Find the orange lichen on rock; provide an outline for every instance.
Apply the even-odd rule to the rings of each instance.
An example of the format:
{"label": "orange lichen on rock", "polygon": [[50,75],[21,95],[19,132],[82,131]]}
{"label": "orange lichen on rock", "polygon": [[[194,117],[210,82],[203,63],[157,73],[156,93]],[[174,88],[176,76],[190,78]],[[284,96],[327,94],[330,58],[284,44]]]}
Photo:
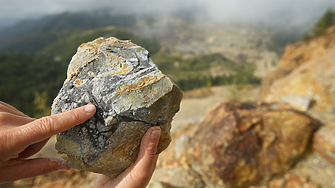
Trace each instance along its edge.
{"label": "orange lichen on rock", "polygon": [[124,93],[125,92],[134,90],[138,90],[142,88],[157,82],[164,76],[160,73],[158,76],[154,75],[150,75],[146,77],[143,77],[141,80],[134,84],[124,85],[118,88],[117,87],[117,91],[115,95],[120,95]]}

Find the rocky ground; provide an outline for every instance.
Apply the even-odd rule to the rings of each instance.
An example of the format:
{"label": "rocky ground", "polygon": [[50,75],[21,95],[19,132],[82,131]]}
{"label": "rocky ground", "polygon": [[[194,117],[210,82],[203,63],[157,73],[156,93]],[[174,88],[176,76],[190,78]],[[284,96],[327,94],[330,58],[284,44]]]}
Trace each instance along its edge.
{"label": "rocky ground", "polygon": [[204,89],[199,89],[187,92],[184,93],[184,98],[181,104],[181,108],[174,118],[172,125],[172,132],[174,132],[180,128],[189,124],[200,122],[206,114],[206,113],[211,107],[220,102],[227,99],[232,99],[243,102],[257,101],[259,97],[259,86],[248,85],[244,86],[221,86]]}
{"label": "rocky ground", "polygon": [[[207,115],[200,124],[191,121],[183,123],[181,131],[173,132],[174,144],[161,157],[150,187],[225,187],[229,188],[236,187],[269,188],[328,188],[335,187],[334,175],[335,171],[335,116],[334,67],[335,25],[316,38],[288,45],[278,67],[263,79],[259,101],[256,96],[250,101],[257,101],[261,105],[264,101],[270,104],[270,110],[259,113],[265,109],[258,106],[259,110],[234,107],[239,104],[229,101],[212,108],[212,112]],[[286,102],[291,105],[292,109],[284,109],[276,104]],[[276,130],[269,127],[275,124],[282,127]],[[242,97],[234,94],[228,97],[235,99]],[[239,91],[242,96],[247,96],[251,93]],[[308,128],[314,125],[318,126],[317,130]],[[232,119],[228,110],[233,108]],[[259,119],[261,119],[260,128],[257,128]],[[231,132],[231,127],[235,127],[236,131]],[[235,134],[239,131],[243,136]],[[260,154],[262,157],[254,161]]]}
{"label": "rocky ground", "polygon": [[[257,101],[259,96],[260,89],[259,86],[223,86],[197,90],[185,93],[185,97],[182,102],[180,111],[174,118],[172,133],[173,140],[168,149],[161,153],[156,170],[148,187],[152,188],[195,187],[203,188],[212,186],[207,185],[199,173],[190,169],[188,160],[185,156],[185,147],[190,138],[189,136],[194,134],[195,129],[204,118],[209,109],[222,101],[226,99],[238,99],[244,102]],[[295,188],[302,187],[319,188],[321,187],[326,188],[335,186],[335,182],[334,178],[335,172],[335,166],[323,158],[319,153],[315,152],[310,148],[304,156],[285,174],[273,179],[270,183],[251,186],[253,188],[265,188],[290,187]],[[27,187],[45,188],[52,187],[63,187],[67,188],[74,187],[92,187],[96,177],[95,173],[84,171],[78,171],[73,169],[67,172],[54,172],[47,175],[17,181],[12,183],[0,185],[0,187],[12,187],[16,188]],[[56,141],[54,136],[36,157],[54,156],[58,156],[54,146]],[[322,123],[327,125],[335,119],[334,115],[327,113],[321,113],[318,111],[311,110],[307,112],[315,118],[321,119]]]}

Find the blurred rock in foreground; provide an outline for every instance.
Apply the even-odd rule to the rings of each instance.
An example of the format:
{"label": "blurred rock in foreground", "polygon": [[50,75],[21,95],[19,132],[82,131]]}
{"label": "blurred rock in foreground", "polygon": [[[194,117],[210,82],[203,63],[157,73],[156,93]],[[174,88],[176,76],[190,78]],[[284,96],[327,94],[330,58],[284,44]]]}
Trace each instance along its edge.
{"label": "blurred rock in foreground", "polygon": [[[290,103],[294,107],[299,110],[306,111],[310,108],[321,111],[331,113],[335,112],[335,78],[334,80],[335,65],[334,61],[335,57],[335,25],[327,30],[324,34],[311,40],[301,41],[287,46],[281,60],[278,68],[274,71],[268,74],[262,81],[261,99],[266,102],[283,101]],[[295,98],[295,100],[290,100],[290,98]]]}
{"label": "blurred rock in foreground", "polygon": [[292,109],[287,105],[274,103],[264,104],[266,103],[256,104],[242,103],[231,101],[224,101],[211,109],[204,120],[198,127],[190,140],[190,145],[187,152],[188,162],[192,169],[199,173],[205,182],[216,187],[224,187],[228,188],[239,187],[245,187],[259,183],[263,181],[267,181],[276,176],[282,175],[292,167],[304,153],[310,145],[313,133],[319,125],[319,122],[304,114],[298,112]]}
{"label": "blurred rock in foreground", "polygon": [[[163,183],[168,183],[175,187],[190,187],[201,188],[212,187],[216,188],[261,187],[271,187],[270,182],[280,180],[283,186],[287,187],[297,181],[302,185],[319,185],[311,181],[305,176],[291,178],[287,173],[310,151],[314,131],[320,126],[320,122],[307,115],[293,109],[289,105],[282,103],[243,103],[230,100],[226,100],[213,107],[207,114],[202,122],[190,124],[184,127],[179,131],[172,134],[174,142],[168,149],[161,154],[158,165],[151,182],[149,188],[164,187]],[[305,180],[300,183],[300,179]]]}
{"label": "blurred rock in foreground", "polygon": [[313,147],[320,155],[333,164],[335,164],[335,128],[334,123],[332,124],[326,125],[321,128],[316,133],[314,137],[314,140]]}

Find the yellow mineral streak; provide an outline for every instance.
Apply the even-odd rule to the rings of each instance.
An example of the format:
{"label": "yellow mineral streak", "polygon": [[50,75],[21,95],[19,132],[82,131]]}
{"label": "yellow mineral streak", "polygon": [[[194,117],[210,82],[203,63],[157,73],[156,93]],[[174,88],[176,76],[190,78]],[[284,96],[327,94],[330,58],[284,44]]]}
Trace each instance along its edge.
{"label": "yellow mineral streak", "polygon": [[134,90],[138,90],[149,85],[154,83],[157,82],[163,78],[162,72],[161,74],[160,72],[158,76],[151,75],[143,78],[138,82],[134,84],[125,85],[121,87],[117,88],[117,91],[115,95],[120,95],[124,93],[125,92]]}

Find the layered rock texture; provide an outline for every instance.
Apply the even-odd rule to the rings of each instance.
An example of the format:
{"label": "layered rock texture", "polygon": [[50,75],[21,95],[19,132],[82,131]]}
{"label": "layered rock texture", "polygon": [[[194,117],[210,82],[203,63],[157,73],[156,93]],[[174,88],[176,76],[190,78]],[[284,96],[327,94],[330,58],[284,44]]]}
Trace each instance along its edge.
{"label": "layered rock texture", "polygon": [[68,157],[67,163],[71,168],[82,169],[104,174],[114,178],[135,162],[138,154],[141,138],[150,127],[159,126],[163,129],[158,147],[158,154],[166,148],[171,141],[170,132],[172,118],[179,109],[182,96],[181,90],[167,77],[159,70],[150,57],[147,50],[128,41],[122,41],[115,38],[99,38],[91,42],[82,44],[72,59],[69,65],[66,79],[58,95],[54,100],[52,107],[52,114],[60,113],[88,104],[94,104],[97,108],[96,114],[86,122],[57,135],[56,149],[61,153],[65,153]]}

